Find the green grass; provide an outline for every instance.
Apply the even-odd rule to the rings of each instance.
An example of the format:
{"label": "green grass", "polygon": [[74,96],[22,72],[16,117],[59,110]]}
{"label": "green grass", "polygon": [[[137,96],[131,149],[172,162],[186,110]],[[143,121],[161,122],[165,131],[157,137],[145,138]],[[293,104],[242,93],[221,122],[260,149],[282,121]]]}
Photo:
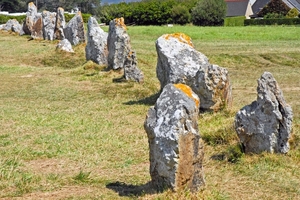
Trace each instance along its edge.
{"label": "green grass", "polygon": [[[299,27],[270,26],[266,27],[205,27],[183,26],[166,27],[146,26],[142,27],[134,26],[128,28],[132,46],[137,53],[138,63],[145,76],[144,84],[129,82],[112,82],[123,75],[118,72],[104,71],[102,66],[93,65],[85,61],[84,45],[76,46],[74,54],[54,50],[58,41],[28,40],[27,36],[18,36],[11,33],[0,33],[0,158],[0,198],[9,198],[18,197],[36,199],[130,199],[134,198],[149,199],[299,199],[300,193],[300,153],[299,149],[300,133],[300,106],[299,102],[300,82],[299,76],[300,72],[300,42]],[[147,137],[143,125],[148,108],[154,104],[160,89],[160,85],[155,73],[157,60],[155,42],[163,33],[183,32],[191,37],[195,47],[209,58],[211,63],[228,68],[232,84],[233,104],[232,108],[216,113],[204,113],[199,116],[199,130],[205,144],[205,154],[204,167],[206,179],[206,189],[194,195],[185,189],[174,193],[169,190],[159,194],[153,193],[147,189],[147,184],[150,180],[149,169],[149,153]],[[283,91],[286,101],[292,106],[294,114],[292,148],[287,155],[243,155],[239,150],[238,139],[233,127],[234,114],[241,108],[256,99],[257,80],[265,70],[272,73]]]}

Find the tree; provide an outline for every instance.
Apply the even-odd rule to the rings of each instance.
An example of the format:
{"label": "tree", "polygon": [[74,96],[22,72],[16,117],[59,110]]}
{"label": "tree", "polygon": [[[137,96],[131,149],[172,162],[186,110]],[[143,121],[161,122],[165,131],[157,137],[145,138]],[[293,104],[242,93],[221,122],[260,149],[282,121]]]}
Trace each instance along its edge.
{"label": "tree", "polygon": [[188,8],[183,5],[179,4],[179,5],[174,6],[171,11],[172,19],[173,19],[173,23],[183,25],[189,23],[191,18],[191,13],[190,15]]}
{"label": "tree", "polygon": [[224,0],[200,0],[192,10],[192,20],[193,24],[197,25],[208,26],[222,25],[227,11],[227,6]]}
{"label": "tree", "polygon": [[286,17],[289,18],[297,18],[299,14],[298,10],[295,8],[291,9],[287,14]]}
{"label": "tree", "polygon": [[17,0],[0,0],[0,8],[1,8],[0,10],[11,12],[15,12],[18,11],[19,7],[19,1]]}
{"label": "tree", "polygon": [[286,4],[281,1],[283,0],[271,0],[258,14],[259,17],[264,17],[266,14],[271,13],[276,13],[278,15],[286,16],[290,9]]}

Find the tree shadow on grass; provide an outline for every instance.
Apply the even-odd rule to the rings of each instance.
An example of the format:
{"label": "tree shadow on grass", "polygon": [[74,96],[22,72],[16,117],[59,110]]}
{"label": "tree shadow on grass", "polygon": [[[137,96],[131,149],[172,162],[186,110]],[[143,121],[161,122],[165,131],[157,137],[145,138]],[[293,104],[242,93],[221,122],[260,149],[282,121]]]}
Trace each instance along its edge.
{"label": "tree shadow on grass", "polygon": [[141,104],[146,105],[154,105],[160,94],[161,93],[158,93],[154,94],[150,96],[139,100],[134,101],[130,101],[123,103],[126,105],[143,105]]}
{"label": "tree shadow on grass", "polygon": [[121,182],[117,181],[117,182],[110,183],[106,185],[106,188],[110,189],[116,192],[119,196],[136,197],[141,196],[147,194],[154,194],[159,192],[152,187],[152,183],[150,182],[147,183],[142,185],[134,185],[128,184]]}

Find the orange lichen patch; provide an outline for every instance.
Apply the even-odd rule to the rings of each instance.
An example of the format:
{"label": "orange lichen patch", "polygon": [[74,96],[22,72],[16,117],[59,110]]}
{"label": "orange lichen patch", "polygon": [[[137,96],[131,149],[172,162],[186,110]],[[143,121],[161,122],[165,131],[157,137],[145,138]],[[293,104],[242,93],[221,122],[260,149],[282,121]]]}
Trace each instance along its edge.
{"label": "orange lichen patch", "polygon": [[29,6],[32,7],[30,6],[35,6],[33,2],[31,2],[27,5]]}
{"label": "orange lichen patch", "polygon": [[120,26],[121,27],[125,30],[127,30],[127,28],[124,22],[124,18],[122,16],[121,18],[117,18],[114,20],[116,25],[116,26]]}
{"label": "orange lichen patch", "polygon": [[191,88],[188,86],[184,84],[178,83],[180,84],[174,84],[174,86],[184,92],[186,95],[194,100],[197,107],[199,107],[200,102],[198,98],[199,97],[196,97]]}
{"label": "orange lichen patch", "polygon": [[190,37],[183,33],[175,33],[173,34],[165,34],[163,37],[167,40],[169,40],[170,36],[171,37],[178,39],[180,42],[185,43],[191,46],[191,47],[195,47],[194,46],[192,42]]}

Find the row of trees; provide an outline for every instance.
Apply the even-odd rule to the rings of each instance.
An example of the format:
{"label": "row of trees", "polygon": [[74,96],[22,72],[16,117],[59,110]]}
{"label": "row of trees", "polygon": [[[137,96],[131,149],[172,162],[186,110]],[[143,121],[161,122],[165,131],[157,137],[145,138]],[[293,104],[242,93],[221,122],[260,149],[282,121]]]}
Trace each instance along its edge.
{"label": "row of trees", "polygon": [[96,10],[99,9],[101,1],[99,0],[0,0],[0,10],[11,12],[25,12],[27,11],[27,7],[29,2],[33,2],[37,6],[38,10],[43,11],[41,10],[55,11],[59,7],[63,7],[66,11],[70,11],[75,8],[78,7],[82,12],[87,13],[96,14]]}
{"label": "row of trees", "polygon": [[11,12],[26,12],[28,3],[32,1],[35,3],[39,11],[45,10],[52,11],[56,11],[57,7],[63,7],[67,12],[77,7],[84,13],[89,13],[97,16],[101,23],[107,23],[115,18],[124,17],[126,24],[147,25],[159,25],[171,23],[179,24],[183,25],[192,22],[197,25],[221,25],[226,14],[226,4],[224,0],[143,0],[136,2],[113,4],[100,5],[101,0],[0,0],[0,9]]}
{"label": "row of trees", "polygon": [[123,3],[107,5],[104,5],[98,8],[97,14],[101,22],[106,23],[115,18],[120,17],[124,17],[126,24],[147,25],[158,25],[172,23],[184,25],[185,24],[192,22],[197,25],[221,25],[226,15],[226,4],[224,0],[143,0],[139,2]]}

